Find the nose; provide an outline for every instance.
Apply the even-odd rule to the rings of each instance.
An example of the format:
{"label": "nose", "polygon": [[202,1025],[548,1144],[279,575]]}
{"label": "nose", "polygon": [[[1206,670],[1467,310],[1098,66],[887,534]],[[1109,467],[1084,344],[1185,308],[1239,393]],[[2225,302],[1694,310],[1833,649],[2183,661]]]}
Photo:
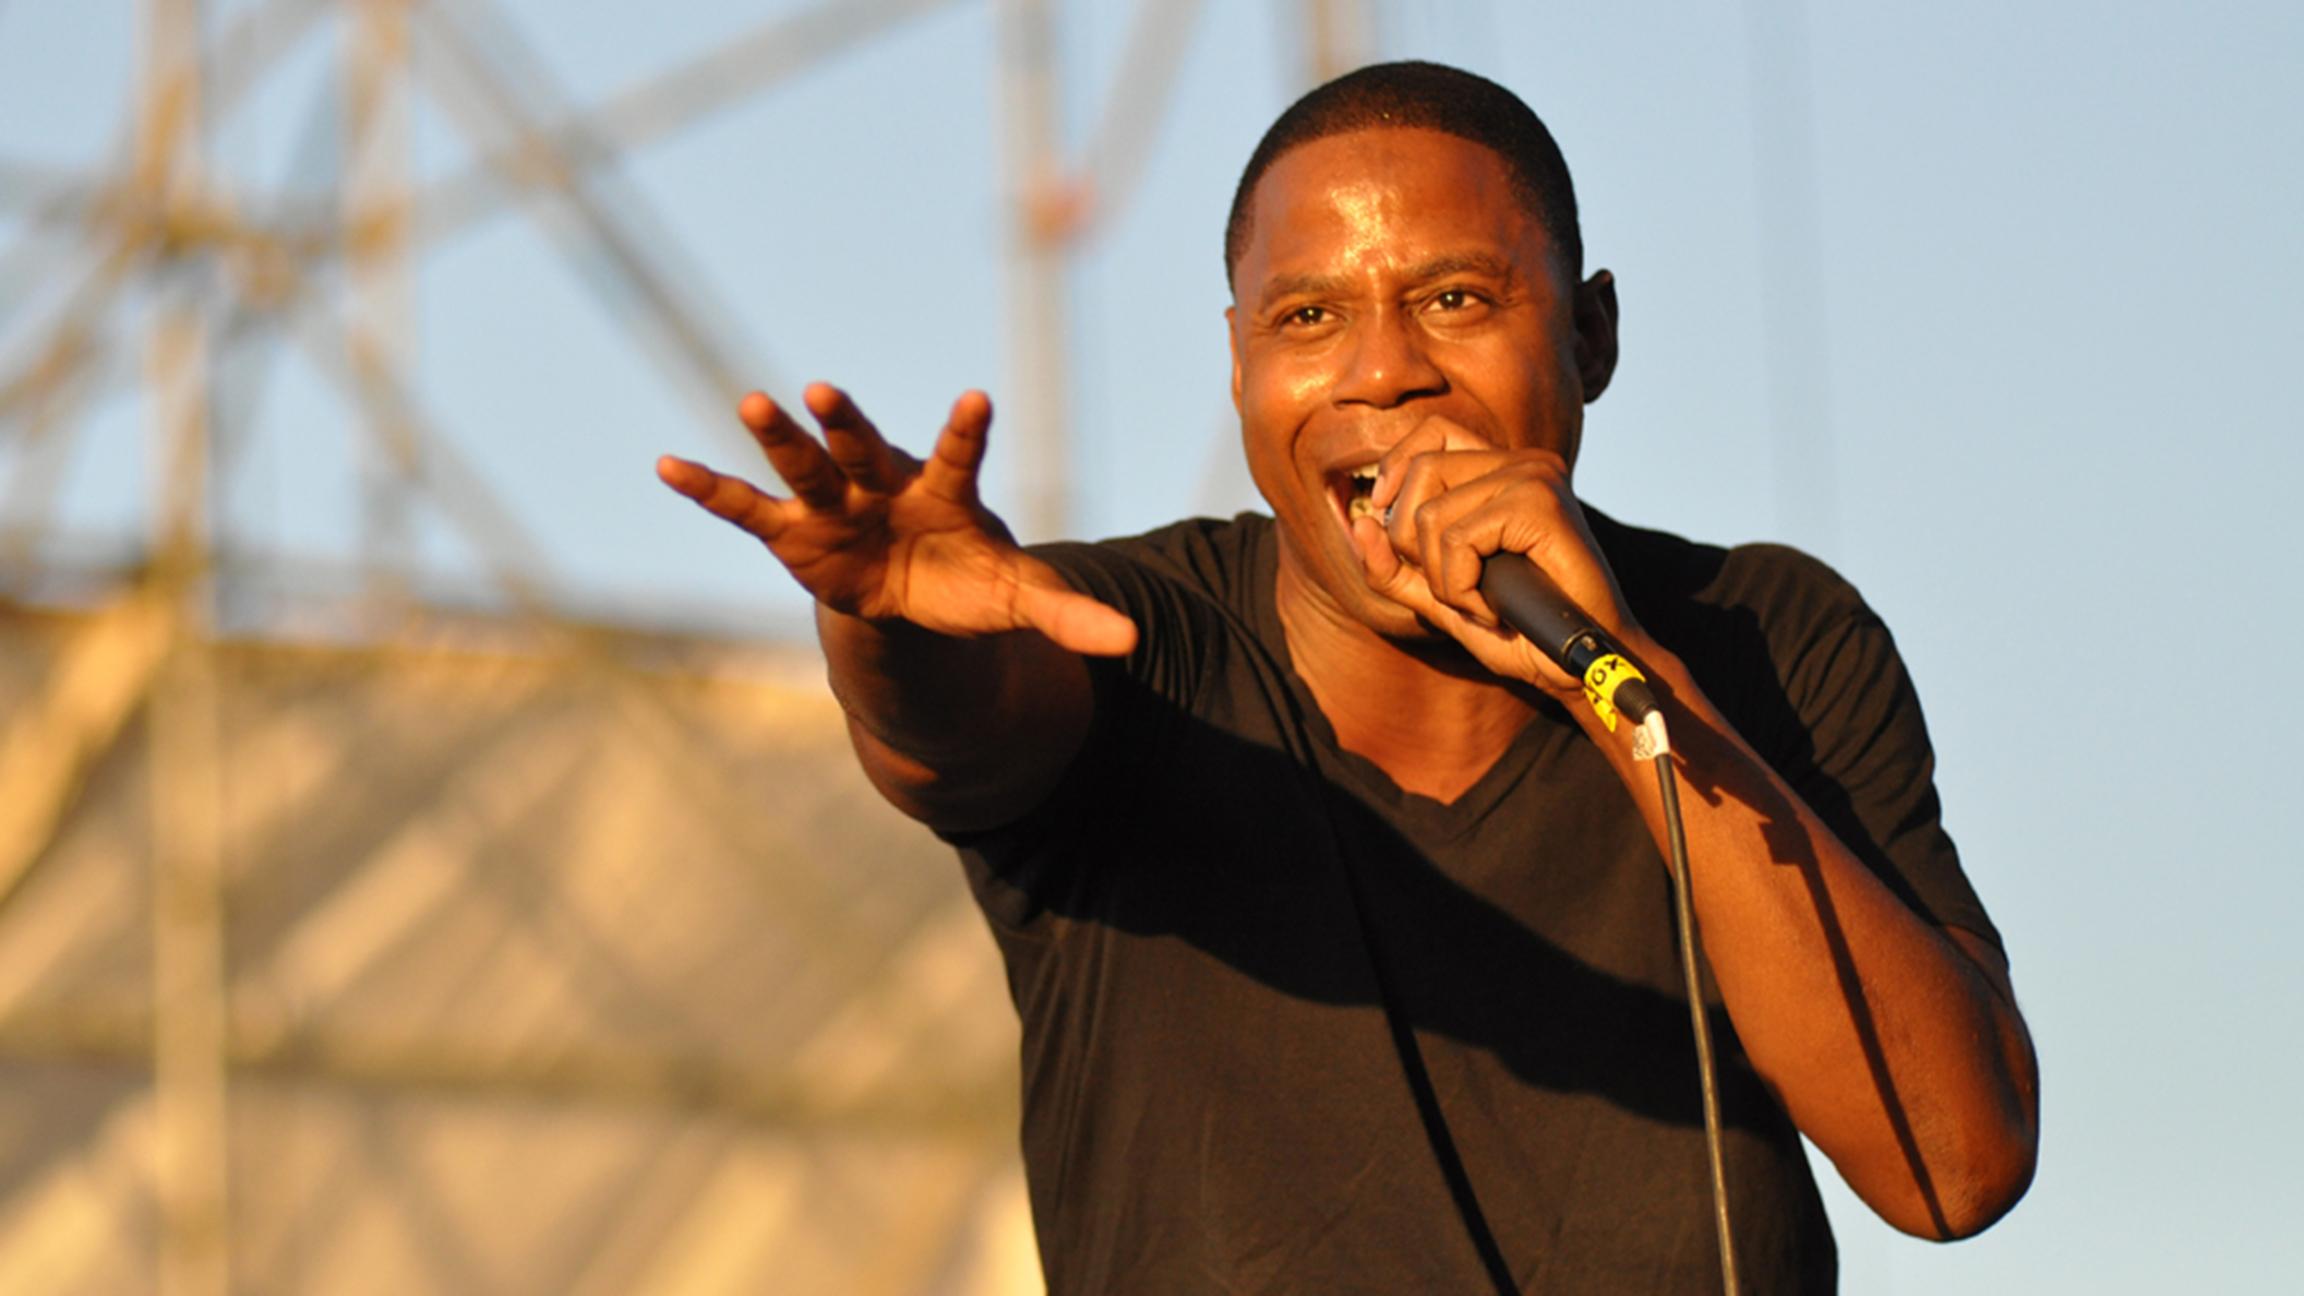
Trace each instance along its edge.
{"label": "nose", "polygon": [[1439,394],[1446,389],[1446,376],[1429,355],[1427,340],[1403,310],[1385,310],[1361,323],[1344,358],[1345,367],[1331,394],[1337,404],[1363,404],[1390,409],[1419,397]]}

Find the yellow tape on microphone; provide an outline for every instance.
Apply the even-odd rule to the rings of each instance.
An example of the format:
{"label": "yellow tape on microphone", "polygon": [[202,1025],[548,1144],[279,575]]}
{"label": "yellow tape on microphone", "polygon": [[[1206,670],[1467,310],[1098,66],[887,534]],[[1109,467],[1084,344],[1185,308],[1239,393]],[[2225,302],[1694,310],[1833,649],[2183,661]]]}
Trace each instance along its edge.
{"label": "yellow tape on microphone", "polygon": [[1589,703],[1611,733],[1617,729],[1620,714],[1615,702],[1616,693],[1627,682],[1646,679],[1633,663],[1619,654],[1609,653],[1595,659],[1583,674],[1582,682],[1585,695]]}

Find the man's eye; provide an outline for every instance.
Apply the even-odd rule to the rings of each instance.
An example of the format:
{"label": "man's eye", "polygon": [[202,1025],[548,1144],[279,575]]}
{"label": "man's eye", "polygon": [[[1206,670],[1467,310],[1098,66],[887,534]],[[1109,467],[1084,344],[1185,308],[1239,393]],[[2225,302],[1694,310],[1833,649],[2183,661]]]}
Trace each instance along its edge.
{"label": "man's eye", "polygon": [[1283,320],[1287,324],[1297,326],[1313,326],[1325,322],[1328,316],[1324,308],[1316,306],[1301,306],[1290,311]]}
{"label": "man's eye", "polygon": [[1440,310],[1449,311],[1461,310],[1474,304],[1476,299],[1466,290],[1457,288],[1440,291],[1433,299],[1433,305]]}

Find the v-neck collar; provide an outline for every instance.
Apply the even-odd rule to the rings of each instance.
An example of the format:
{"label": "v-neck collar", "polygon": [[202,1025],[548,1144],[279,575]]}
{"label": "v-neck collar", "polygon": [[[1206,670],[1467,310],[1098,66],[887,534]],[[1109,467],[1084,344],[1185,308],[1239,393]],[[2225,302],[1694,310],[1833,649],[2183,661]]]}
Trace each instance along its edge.
{"label": "v-neck collar", "polygon": [[1489,768],[1453,802],[1445,802],[1402,788],[1378,763],[1342,747],[1332,725],[1294,664],[1292,649],[1277,610],[1278,523],[1266,518],[1256,541],[1247,594],[1254,631],[1276,658],[1315,751],[1354,793],[1416,839],[1435,843],[1459,838],[1483,822],[1499,802],[1526,777],[1541,755],[1578,734],[1575,725],[1555,702],[1539,698],[1536,711]]}

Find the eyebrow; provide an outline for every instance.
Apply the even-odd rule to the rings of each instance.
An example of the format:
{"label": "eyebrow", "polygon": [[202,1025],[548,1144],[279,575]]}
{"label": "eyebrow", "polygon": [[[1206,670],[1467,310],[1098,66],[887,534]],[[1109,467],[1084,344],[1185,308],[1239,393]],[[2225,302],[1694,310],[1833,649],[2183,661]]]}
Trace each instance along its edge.
{"label": "eyebrow", "polygon": [[[1426,282],[1455,275],[1470,274],[1501,280],[1512,280],[1517,277],[1516,270],[1508,259],[1486,252],[1463,252],[1440,255],[1410,268],[1405,277],[1412,282]],[[1261,304],[1294,296],[1331,297],[1347,293],[1354,282],[1351,276],[1302,273],[1277,275],[1265,281],[1260,297]]]}

